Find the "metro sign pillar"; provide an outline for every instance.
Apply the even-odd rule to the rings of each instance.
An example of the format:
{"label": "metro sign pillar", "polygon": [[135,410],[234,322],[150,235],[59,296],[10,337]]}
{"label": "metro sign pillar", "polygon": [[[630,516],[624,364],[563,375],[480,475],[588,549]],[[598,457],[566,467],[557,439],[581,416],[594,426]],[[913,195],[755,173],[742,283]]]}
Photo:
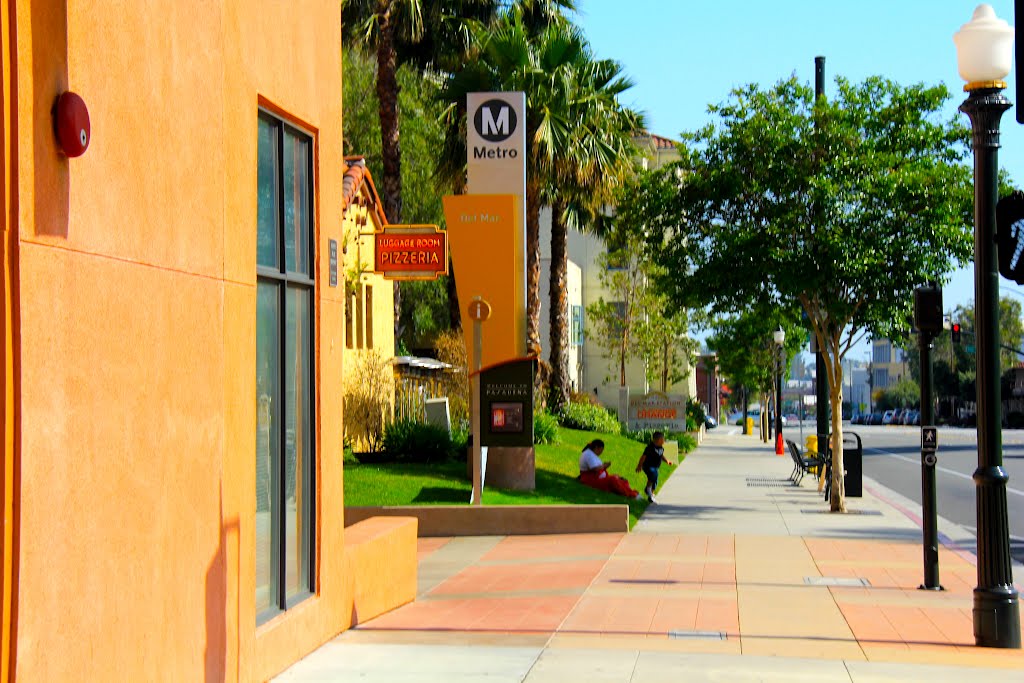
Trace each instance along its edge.
{"label": "metro sign pillar", "polygon": [[[493,307],[493,314],[488,325],[488,343],[481,349],[485,367],[526,361],[527,278],[526,247],[526,123],[525,94],[521,92],[470,93],[467,97],[467,195],[444,197],[444,204],[462,319],[468,321],[474,316],[470,307],[477,296],[486,299]],[[532,420],[526,419],[521,423],[514,421],[501,424],[501,430],[515,429],[514,439],[489,446],[484,468],[486,484],[498,487],[529,490],[535,488],[535,461],[532,443]],[[489,430],[481,425],[474,435],[475,442],[481,440]],[[516,412],[506,412],[499,406],[498,418],[511,418]],[[477,414],[487,396],[474,402],[472,409]],[[466,324],[467,351],[473,351]],[[526,383],[532,400],[532,380]]]}

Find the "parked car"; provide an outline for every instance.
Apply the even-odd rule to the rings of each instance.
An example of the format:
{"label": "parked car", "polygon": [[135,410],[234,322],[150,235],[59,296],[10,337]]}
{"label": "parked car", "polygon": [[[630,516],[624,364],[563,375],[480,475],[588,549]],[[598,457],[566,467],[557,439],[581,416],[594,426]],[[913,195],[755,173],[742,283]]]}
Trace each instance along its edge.
{"label": "parked car", "polygon": [[717,427],[718,425],[717,421],[711,416],[705,416],[705,427],[708,429],[712,429]]}
{"label": "parked car", "polygon": [[866,424],[874,425],[881,425],[883,422],[884,414],[881,412],[875,412],[871,414],[870,422]]}
{"label": "parked car", "polygon": [[888,426],[892,424],[893,417],[896,415],[896,411],[891,409],[886,411],[883,415],[881,422],[882,425]]}
{"label": "parked car", "polygon": [[911,415],[907,424],[912,425],[921,425],[921,411],[915,410],[911,411]]}

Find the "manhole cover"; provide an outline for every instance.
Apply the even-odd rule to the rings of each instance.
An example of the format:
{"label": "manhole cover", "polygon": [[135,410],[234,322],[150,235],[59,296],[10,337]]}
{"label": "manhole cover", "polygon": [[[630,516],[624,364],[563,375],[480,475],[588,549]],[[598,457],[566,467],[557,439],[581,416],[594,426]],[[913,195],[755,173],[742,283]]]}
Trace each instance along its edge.
{"label": "manhole cover", "polygon": [[717,631],[678,630],[677,630],[668,631],[668,637],[671,639],[685,639],[708,640],[727,640],[727,635],[725,632]]}
{"label": "manhole cover", "polygon": [[788,488],[794,485],[789,479],[779,479],[768,477],[746,477],[746,483],[747,487],[758,488]]}
{"label": "manhole cover", "polygon": [[806,585],[821,586],[863,587],[870,587],[870,582],[868,579],[851,577],[805,577],[804,581]]}

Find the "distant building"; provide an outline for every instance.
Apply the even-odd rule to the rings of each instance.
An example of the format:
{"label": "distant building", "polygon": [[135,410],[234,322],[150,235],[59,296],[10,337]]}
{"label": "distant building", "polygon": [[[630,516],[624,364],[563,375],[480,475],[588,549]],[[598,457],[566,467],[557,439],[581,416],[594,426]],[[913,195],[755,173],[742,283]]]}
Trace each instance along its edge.
{"label": "distant building", "polygon": [[903,349],[894,346],[890,340],[886,338],[872,339],[872,362],[873,390],[886,389],[898,383],[901,379],[910,377],[906,353]]}

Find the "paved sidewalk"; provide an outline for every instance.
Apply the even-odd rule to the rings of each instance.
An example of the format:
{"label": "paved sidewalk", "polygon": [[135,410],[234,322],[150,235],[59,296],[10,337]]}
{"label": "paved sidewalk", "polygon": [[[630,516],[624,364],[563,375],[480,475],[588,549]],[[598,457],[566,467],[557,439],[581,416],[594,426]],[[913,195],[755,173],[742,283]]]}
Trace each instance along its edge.
{"label": "paved sidewalk", "polygon": [[584,681],[588,683],[680,681],[958,681],[981,675],[987,682],[1024,680],[1024,652],[976,648],[973,643],[971,610],[976,571],[969,553],[944,547],[939,551],[943,593],[916,590],[922,576],[920,529],[906,511],[908,505],[874,482],[866,482],[864,498],[848,500],[850,515],[829,514],[810,476],[797,488],[786,482],[792,463],[755,439],[718,431],[680,465],[631,534],[421,539],[418,601],[343,634],[280,676],[279,681]]}

